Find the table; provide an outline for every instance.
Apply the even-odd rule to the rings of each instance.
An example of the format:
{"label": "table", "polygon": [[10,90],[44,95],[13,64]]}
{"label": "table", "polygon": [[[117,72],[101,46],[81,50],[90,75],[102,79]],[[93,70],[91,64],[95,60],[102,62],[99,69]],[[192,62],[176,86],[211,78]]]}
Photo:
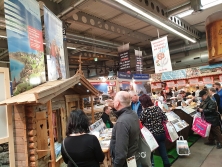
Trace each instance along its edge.
{"label": "table", "polygon": [[111,166],[111,162],[110,149],[109,148],[107,149],[102,149],[102,150],[105,155],[105,159],[104,159],[103,163],[105,167]]}

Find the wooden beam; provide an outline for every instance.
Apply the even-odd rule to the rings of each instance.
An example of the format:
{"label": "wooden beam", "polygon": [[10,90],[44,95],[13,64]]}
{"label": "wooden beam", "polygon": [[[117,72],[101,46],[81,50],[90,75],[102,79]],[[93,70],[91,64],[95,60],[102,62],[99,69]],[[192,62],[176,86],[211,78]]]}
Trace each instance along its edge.
{"label": "wooden beam", "polygon": [[91,111],[92,119],[92,123],[96,122],[95,121],[94,114],[94,109],[93,100],[93,96],[91,94],[90,98],[91,96]]}
{"label": "wooden beam", "polygon": [[51,157],[51,161],[52,167],[55,167],[56,163],[55,149],[54,144],[54,136],[53,131],[52,116],[52,105],[51,100],[47,102],[47,106],[48,118],[49,129],[50,143]]}

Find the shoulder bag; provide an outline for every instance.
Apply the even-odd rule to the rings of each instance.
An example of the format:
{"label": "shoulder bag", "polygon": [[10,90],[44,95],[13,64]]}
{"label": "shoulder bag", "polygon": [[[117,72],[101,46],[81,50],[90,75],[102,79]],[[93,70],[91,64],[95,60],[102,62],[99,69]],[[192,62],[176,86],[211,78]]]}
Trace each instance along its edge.
{"label": "shoulder bag", "polygon": [[67,151],[66,152],[65,143],[65,138],[63,141],[63,148],[65,153],[69,159],[75,167],[79,167],[77,165],[69,155]]}

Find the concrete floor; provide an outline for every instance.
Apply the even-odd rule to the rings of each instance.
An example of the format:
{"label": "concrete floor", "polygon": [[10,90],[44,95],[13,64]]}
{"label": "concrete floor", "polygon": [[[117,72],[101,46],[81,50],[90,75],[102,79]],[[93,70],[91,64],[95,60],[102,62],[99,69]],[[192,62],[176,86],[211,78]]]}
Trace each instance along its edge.
{"label": "concrete floor", "polygon": [[204,141],[206,141],[206,139],[201,138],[190,148],[191,154],[190,156],[186,157],[180,157],[173,163],[172,167],[222,167],[222,149],[216,149],[216,146],[210,146],[204,145]]}

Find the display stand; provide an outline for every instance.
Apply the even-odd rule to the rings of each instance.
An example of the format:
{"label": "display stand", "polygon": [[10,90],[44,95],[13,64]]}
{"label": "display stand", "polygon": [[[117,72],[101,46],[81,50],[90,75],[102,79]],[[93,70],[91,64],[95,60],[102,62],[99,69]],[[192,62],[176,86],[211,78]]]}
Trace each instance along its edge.
{"label": "display stand", "polygon": [[[0,144],[7,143],[8,143],[9,147],[9,157],[10,167],[14,167],[15,165],[14,145],[13,131],[12,114],[12,107],[10,106],[0,106]],[[8,68],[4,68],[0,67],[0,85],[1,89],[0,100],[4,100],[9,98],[11,97],[10,92],[10,87],[9,72]]]}
{"label": "display stand", "polygon": [[[83,98],[97,96],[99,92],[88,82],[81,71],[81,67],[74,76],[68,79],[63,80],[51,81],[36,87],[30,90],[1,102],[0,105],[7,105],[8,108],[14,106],[14,118],[15,150],[16,161],[14,166],[24,167],[28,166],[33,167],[42,167],[44,166],[59,167],[63,160],[61,154],[61,146],[62,140],[66,137],[65,133],[66,129],[66,120],[72,110],[76,108],[81,108],[82,110],[84,106],[83,102]],[[93,106],[91,106],[92,110],[90,114],[94,115]],[[11,137],[11,141],[14,146],[13,137]],[[19,145],[16,143],[19,142]]]}

